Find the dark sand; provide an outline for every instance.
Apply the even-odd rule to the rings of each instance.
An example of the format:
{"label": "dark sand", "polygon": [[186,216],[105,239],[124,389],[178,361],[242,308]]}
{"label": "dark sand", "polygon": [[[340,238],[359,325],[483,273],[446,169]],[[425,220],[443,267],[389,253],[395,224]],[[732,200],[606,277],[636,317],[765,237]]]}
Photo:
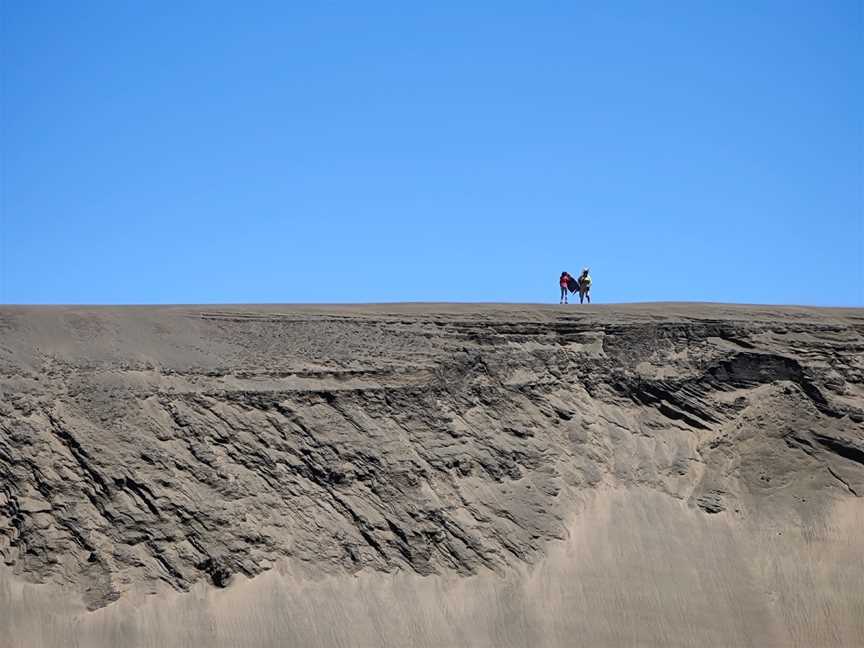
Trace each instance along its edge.
{"label": "dark sand", "polygon": [[522,305],[408,304],[345,306],[0,307],[0,556],[0,646],[610,646],[863,646],[864,626],[864,310],[686,304],[569,307]]}

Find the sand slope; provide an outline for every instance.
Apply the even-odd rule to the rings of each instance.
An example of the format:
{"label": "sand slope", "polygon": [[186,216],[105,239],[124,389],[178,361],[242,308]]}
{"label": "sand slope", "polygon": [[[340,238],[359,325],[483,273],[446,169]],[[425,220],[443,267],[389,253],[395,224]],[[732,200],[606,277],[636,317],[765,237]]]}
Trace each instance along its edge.
{"label": "sand slope", "polygon": [[864,637],[864,311],[670,304],[580,308],[440,304],[342,307],[225,306],[131,307],[3,307],[0,311],[0,594],[0,646],[379,646],[858,646]]}

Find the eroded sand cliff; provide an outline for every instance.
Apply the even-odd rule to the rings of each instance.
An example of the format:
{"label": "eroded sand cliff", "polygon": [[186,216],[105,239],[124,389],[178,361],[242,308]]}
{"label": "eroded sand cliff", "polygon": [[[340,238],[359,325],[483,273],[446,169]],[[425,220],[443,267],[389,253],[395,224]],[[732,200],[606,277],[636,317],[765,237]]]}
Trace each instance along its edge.
{"label": "eroded sand cliff", "polygon": [[0,308],[0,601],[1,646],[281,646],[864,645],[864,311],[662,304],[585,308],[473,305]]}

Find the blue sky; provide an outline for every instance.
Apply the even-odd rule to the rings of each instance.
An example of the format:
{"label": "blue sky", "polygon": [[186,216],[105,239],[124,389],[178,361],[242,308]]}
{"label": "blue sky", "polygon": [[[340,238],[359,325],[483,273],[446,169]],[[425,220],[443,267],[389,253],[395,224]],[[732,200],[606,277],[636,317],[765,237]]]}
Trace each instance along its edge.
{"label": "blue sky", "polygon": [[0,224],[0,303],[177,303],[204,302],[556,301],[559,272],[591,265],[596,301],[712,300],[733,302],[862,305],[864,220],[864,27],[861,1],[758,1],[739,3],[690,0],[683,2],[136,2],[3,2]]}

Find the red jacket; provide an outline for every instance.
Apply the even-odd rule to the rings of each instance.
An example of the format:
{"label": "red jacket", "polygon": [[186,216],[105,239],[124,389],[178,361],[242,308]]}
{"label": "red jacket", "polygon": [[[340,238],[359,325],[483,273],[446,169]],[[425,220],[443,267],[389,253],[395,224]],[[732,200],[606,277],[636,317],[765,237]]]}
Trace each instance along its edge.
{"label": "red jacket", "polygon": [[566,273],[560,277],[560,285],[563,289],[568,287],[568,283],[571,278],[572,277],[568,274],[570,273]]}

